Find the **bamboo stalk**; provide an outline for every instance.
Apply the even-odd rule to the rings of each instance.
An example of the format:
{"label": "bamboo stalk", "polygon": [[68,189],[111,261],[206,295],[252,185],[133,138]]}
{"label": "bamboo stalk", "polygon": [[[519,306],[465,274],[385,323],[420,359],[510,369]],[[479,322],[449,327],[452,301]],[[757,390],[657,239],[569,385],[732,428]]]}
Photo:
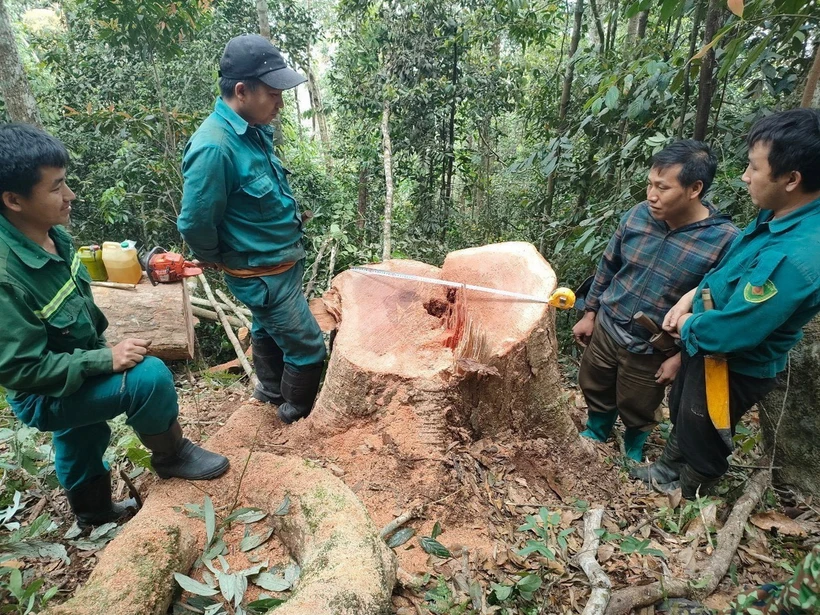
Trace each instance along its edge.
{"label": "bamboo stalk", "polygon": [[[216,312],[196,306],[192,306],[192,314],[197,317],[213,321],[220,322],[219,316]],[[233,316],[226,316],[229,322],[233,326],[239,327],[243,326],[242,322]]]}
{"label": "bamboo stalk", "polygon": [[[208,308],[212,307],[211,302],[204,298],[196,297],[191,295],[190,300],[192,305]],[[245,316],[249,318],[253,316],[249,309],[242,307],[238,307],[238,310]],[[220,304],[224,311],[231,308],[227,304],[221,303]]]}
{"label": "bamboo stalk", "polygon": [[136,290],[136,284],[131,284],[111,282],[97,281],[91,281],[89,285],[94,286],[117,289],[126,290]]}
{"label": "bamboo stalk", "polygon": [[217,288],[216,294],[228,308],[232,310],[236,316],[248,330],[251,330],[252,326],[251,322],[236,304],[228,298],[226,294],[221,290]]}
{"label": "bamboo stalk", "polygon": [[255,387],[258,381],[250,365],[238,339],[230,324],[228,318],[220,304],[216,300],[208,282],[203,273],[197,276],[207,296],[219,317],[225,331],[234,349],[239,361],[250,380],[252,385]]}

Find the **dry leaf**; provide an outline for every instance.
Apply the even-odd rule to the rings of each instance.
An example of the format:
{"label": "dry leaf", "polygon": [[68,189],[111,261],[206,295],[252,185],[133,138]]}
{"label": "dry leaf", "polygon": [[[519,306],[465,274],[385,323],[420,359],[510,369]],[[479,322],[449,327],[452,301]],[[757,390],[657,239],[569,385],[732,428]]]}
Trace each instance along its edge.
{"label": "dry leaf", "polygon": [[597,558],[600,563],[604,563],[610,559],[611,559],[614,553],[614,546],[610,544],[605,544],[600,546],[597,552]]}
{"label": "dry leaf", "polygon": [[742,19],[744,10],[744,0],[728,0],[727,4],[729,9],[737,16]]}
{"label": "dry leaf", "polygon": [[681,491],[676,489],[668,494],[668,501],[670,509],[674,510],[679,506],[682,499],[682,495]]}
{"label": "dry leaf", "polygon": [[787,535],[800,537],[808,535],[801,524],[776,511],[767,511],[769,512],[756,514],[751,516],[750,520],[752,524],[761,529]]}

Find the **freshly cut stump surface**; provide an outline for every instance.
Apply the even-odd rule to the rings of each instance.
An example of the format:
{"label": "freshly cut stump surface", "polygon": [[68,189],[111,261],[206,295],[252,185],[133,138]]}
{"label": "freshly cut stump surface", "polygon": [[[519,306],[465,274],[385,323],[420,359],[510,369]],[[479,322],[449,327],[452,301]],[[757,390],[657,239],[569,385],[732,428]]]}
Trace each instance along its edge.
{"label": "freshly cut stump surface", "polygon": [[[345,484],[330,473],[298,457],[282,457],[266,453],[254,453],[247,465],[249,450],[237,447],[237,435],[244,441],[253,437],[244,428],[230,422],[210,440],[210,447],[229,456],[232,467],[224,477],[197,484],[211,495],[217,510],[232,503],[239,484],[239,505],[257,507],[273,513],[287,494],[292,504],[285,516],[270,515],[266,521],[274,528],[276,536],[302,568],[300,580],[287,602],[276,609],[277,615],[379,615],[390,612],[390,599],[395,581],[395,556],[381,539],[363,504]],[[88,615],[106,613],[121,615],[160,615],[166,613],[175,589],[174,572],[188,573],[191,566],[204,547],[204,523],[174,510],[188,503],[201,503],[204,494],[190,483],[178,480],[155,483],[144,508],[125,527],[122,533],[107,546],[87,583],[69,600],[46,611],[46,615]]]}
{"label": "freshly cut stump surface", "polygon": [[[463,428],[475,439],[510,430],[532,437],[549,437],[561,448],[577,443],[579,436],[566,409],[566,396],[560,388],[554,309],[546,304],[515,299],[468,290],[347,271],[335,277],[331,291],[322,298],[339,323],[327,375],[312,417],[315,423],[336,431],[363,417],[376,418],[381,409],[396,403],[412,408],[413,420],[419,441],[441,452],[451,442],[451,428]],[[373,268],[494,288],[548,298],[556,286],[556,277],[551,267],[530,243],[510,242],[449,253],[441,269],[417,261],[391,260]]]}

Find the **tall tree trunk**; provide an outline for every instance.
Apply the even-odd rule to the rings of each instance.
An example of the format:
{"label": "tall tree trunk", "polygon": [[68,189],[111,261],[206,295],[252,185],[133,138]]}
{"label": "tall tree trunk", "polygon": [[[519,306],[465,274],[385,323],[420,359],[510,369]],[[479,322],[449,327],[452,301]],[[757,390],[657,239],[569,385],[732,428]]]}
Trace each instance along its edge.
{"label": "tall tree trunk", "polygon": [[[321,93],[313,71],[309,64],[306,69],[308,81],[307,82],[314,117],[318,126],[320,138],[322,143],[326,170],[331,175],[333,170],[330,154],[330,143],[328,127],[321,97]],[[310,52],[308,49],[308,63],[311,61],[310,56]]]}
{"label": "tall tree trunk", "polygon": [[[691,92],[691,79],[690,81],[691,69],[688,63],[681,69],[686,71],[684,74],[683,95],[677,135],[679,139],[683,137],[688,110],[689,100]],[[689,44],[689,53],[687,57],[691,59],[694,55],[703,14],[703,8],[705,0],[696,0],[695,5],[693,21]]]}
{"label": "tall tree trunk", "polygon": [[271,32],[268,11],[268,7],[267,0],[256,0],[256,6],[259,28],[260,35],[269,40],[271,39]]}
{"label": "tall tree trunk", "polygon": [[[564,132],[574,74],[575,54],[578,48],[581,35],[584,6],[584,0],[577,0],[575,6],[573,31],[568,52],[568,60],[565,72],[559,106],[559,138]],[[539,249],[543,252],[546,227],[552,212],[555,189],[555,183],[558,166],[557,163],[555,169],[548,179],[547,192],[544,204],[541,239]]]}
{"label": "tall tree trunk", "polygon": [[778,387],[758,406],[760,413],[760,424],[766,449],[773,453],[773,465],[780,469],[774,471],[775,481],[786,484],[805,494],[820,498],[820,457],[817,453],[817,435],[820,431],[820,317],[816,317],[804,329],[804,337],[791,352],[787,371],[778,375]]}
{"label": "tall tree trunk", "polygon": [[[697,108],[695,123],[694,138],[698,140],[704,140],[707,134],[711,105],[715,87],[715,55],[714,48],[711,48],[702,60],[700,69]],[[723,10],[721,0],[709,0],[709,5],[707,13],[703,40],[705,45],[712,41],[719,27],[720,19]]]}
{"label": "tall tree trunk", "polygon": [[18,51],[10,18],[6,9],[4,0],[0,0],[0,94],[5,102],[7,114],[12,121],[28,123],[41,126],[41,119],[38,107],[25,73]]}
{"label": "tall tree trunk", "polygon": [[368,184],[369,174],[369,170],[368,163],[361,163],[359,168],[358,191],[358,198],[357,211],[358,215],[356,225],[359,230],[364,230],[368,204],[368,192],[369,188]]}
{"label": "tall tree trunk", "polygon": [[383,104],[383,111],[382,115],[381,128],[383,144],[383,158],[385,181],[385,204],[383,228],[383,241],[382,260],[385,261],[391,259],[391,243],[392,221],[393,195],[393,172],[392,147],[389,123],[390,119],[391,109],[389,100],[385,97]]}
{"label": "tall tree trunk", "polygon": [[603,54],[606,50],[606,36],[602,24],[596,0],[589,0],[591,11],[599,42],[600,48],[600,53]]}
{"label": "tall tree trunk", "polygon": [[451,207],[454,161],[455,120],[457,107],[458,57],[458,45],[456,41],[453,46],[453,51],[451,81],[453,89],[449,113],[446,136],[447,138],[445,156],[445,186],[442,204],[442,228],[441,241],[446,239],[447,224],[449,217],[449,212]]}
{"label": "tall tree trunk", "polygon": [[628,19],[626,43],[626,50],[629,51],[636,42],[643,39],[645,37],[646,27],[648,19],[648,11],[642,11]]}
{"label": "tall tree trunk", "polygon": [[817,37],[815,44],[815,58],[806,80],[801,101],[801,107],[807,108],[811,107],[817,91],[818,80],[820,79],[820,37]]}

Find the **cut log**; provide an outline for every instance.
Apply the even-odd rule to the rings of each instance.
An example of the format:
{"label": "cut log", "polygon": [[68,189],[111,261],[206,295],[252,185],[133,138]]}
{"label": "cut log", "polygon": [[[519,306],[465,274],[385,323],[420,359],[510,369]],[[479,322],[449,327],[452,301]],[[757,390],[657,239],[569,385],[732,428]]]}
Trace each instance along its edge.
{"label": "cut log", "polygon": [[114,344],[128,338],[139,338],[152,340],[148,354],[164,360],[183,360],[193,358],[195,341],[192,315],[187,286],[183,283],[152,285],[144,279],[133,290],[127,291],[119,289],[96,286],[92,287],[94,299],[110,323],[105,335],[109,343]]}
{"label": "cut log", "polygon": [[[549,437],[562,446],[580,442],[566,407],[565,395],[560,388],[553,308],[541,303],[517,300],[478,292],[348,271],[336,276],[331,289],[323,299],[328,312],[336,315],[338,330],[326,378],[312,418],[317,424],[332,428],[345,428],[351,420],[368,416],[393,403],[412,406],[420,441],[441,450],[449,443],[451,428],[464,428],[474,437],[491,436],[510,429],[531,437]],[[534,247],[526,243],[503,243],[449,253],[441,269],[417,261],[393,260],[374,267],[379,269],[462,282],[548,298],[556,286],[556,274]]]}

